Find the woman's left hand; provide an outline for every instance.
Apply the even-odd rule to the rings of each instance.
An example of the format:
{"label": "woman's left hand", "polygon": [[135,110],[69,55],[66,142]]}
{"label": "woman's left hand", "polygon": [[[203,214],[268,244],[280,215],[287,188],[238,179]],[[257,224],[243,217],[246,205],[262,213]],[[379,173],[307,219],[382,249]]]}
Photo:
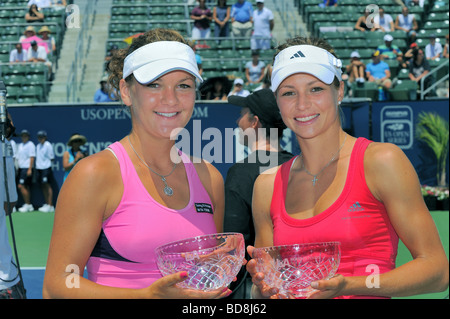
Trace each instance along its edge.
{"label": "woman's left hand", "polygon": [[307,299],[329,299],[334,298],[343,294],[343,290],[347,282],[344,276],[338,274],[330,279],[328,280],[322,280],[316,281],[311,283],[311,287],[317,290],[317,291],[311,294]]}

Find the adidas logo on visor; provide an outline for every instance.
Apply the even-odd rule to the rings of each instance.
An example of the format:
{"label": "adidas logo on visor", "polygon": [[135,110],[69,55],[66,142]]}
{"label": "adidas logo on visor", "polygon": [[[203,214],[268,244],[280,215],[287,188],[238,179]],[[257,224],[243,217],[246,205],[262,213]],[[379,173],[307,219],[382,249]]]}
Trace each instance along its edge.
{"label": "adidas logo on visor", "polygon": [[300,50],[299,51],[290,57],[290,59],[298,58],[303,57],[303,58],[306,57]]}

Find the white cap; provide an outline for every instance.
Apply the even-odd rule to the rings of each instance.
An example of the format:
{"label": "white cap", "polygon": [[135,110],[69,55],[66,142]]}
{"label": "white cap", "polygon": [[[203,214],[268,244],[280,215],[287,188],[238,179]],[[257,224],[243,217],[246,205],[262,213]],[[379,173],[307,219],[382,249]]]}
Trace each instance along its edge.
{"label": "white cap", "polygon": [[142,84],[147,84],[154,81],[158,78],[167,73],[176,70],[183,70],[195,76],[199,82],[203,81],[199,73],[197,64],[195,54],[191,47],[178,41],[160,41],[151,43],[139,48],[125,58],[123,70],[123,79],[127,78],[129,75],[133,74],[136,80]]}
{"label": "white cap", "polygon": [[388,41],[389,42],[394,40],[392,39],[394,39],[392,35],[388,34],[387,33],[384,37],[384,41]]}
{"label": "white cap", "polygon": [[289,47],[281,51],[275,58],[273,68],[271,81],[272,85],[272,90],[275,92],[283,80],[289,76],[296,73],[307,73],[313,75],[326,84],[331,84],[336,76],[340,82],[341,81],[342,67],[342,62],[325,49],[310,45],[299,45]]}
{"label": "white cap", "polygon": [[358,51],[352,51],[350,57],[352,58],[356,58],[354,57],[360,58],[360,55]]}
{"label": "white cap", "polygon": [[241,85],[245,84],[244,83],[244,81],[240,78],[236,78],[234,81],[234,85],[240,84]]}
{"label": "white cap", "polygon": [[264,3],[264,0],[256,0],[256,3]]}

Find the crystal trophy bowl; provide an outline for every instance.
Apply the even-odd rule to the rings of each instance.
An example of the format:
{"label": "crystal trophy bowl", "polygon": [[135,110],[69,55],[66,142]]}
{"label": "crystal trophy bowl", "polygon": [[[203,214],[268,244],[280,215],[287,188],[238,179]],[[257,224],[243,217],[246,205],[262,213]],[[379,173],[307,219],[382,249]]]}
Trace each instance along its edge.
{"label": "crystal trophy bowl", "polygon": [[178,284],[180,287],[205,291],[213,290],[222,287],[228,286],[238,273],[242,266],[245,256],[245,247],[243,234],[237,233],[218,233],[216,234],[204,235],[169,243],[156,248],[157,264],[161,273],[164,276],[182,271],[186,271],[189,274],[186,280]]}
{"label": "crystal trophy bowl", "polygon": [[340,260],[340,242],[322,242],[320,243],[311,243],[255,248],[251,257],[257,261],[257,271],[265,274],[264,282],[271,287],[278,288],[280,294],[290,298],[306,298],[312,294],[316,290],[311,287],[311,282],[324,279],[328,279],[334,276],[339,266]]}

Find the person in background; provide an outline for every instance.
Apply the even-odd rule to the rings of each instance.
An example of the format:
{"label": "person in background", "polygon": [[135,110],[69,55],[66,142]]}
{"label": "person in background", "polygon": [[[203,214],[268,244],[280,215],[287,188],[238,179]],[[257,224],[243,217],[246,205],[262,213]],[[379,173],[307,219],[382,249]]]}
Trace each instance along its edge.
{"label": "person in background", "polygon": [[[244,235],[246,246],[253,245],[255,237],[252,213],[252,203],[253,185],[257,177],[269,168],[279,165],[291,159],[293,155],[283,149],[280,145],[280,141],[283,136],[283,131],[286,127],[281,118],[273,92],[269,89],[261,89],[245,97],[233,96],[228,97],[228,103],[241,107],[241,115],[236,121],[239,128],[239,143],[248,148],[251,155],[231,166],[228,171],[225,182],[225,207],[224,232],[238,232]],[[244,270],[238,277],[237,282],[231,286],[233,293],[232,298],[246,298],[247,287],[252,287],[250,282],[241,283],[246,278]],[[239,285],[242,287],[237,290],[232,287]]]}
{"label": "person in background", "polygon": [[47,43],[48,53],[50,56],[55,54],[56,50],[56,42],[54,37],[49,34],[51,34],[51,30],[46,26],[43,26],[38,32],[39,36],[41,37],[42,41]]}
{"label": "person in background", "polygon": [[374,16],[374,25],[372,29],[372,31],[390,32],[395,30],[394,21],[391,15],[390,14],[386,14],[383,8],[379,8],[379,14]]}
{"label": "person in background", "polygon": [[37,137],[39,142],[36,147],[36,160],[35,165],[37,178],[37,182],[41,185],[41,187],[44,197],[44,204],[38,209],[40,212],[47,213],[54,212],[53,199],[53,190],[51,184],[53,178],[52,163],[55,157],[52,145],[47,139],[47,134],[45,130],[41,130],[37,132]]}
{"label": "person in background", "polygon": [[381,60],[380,51],[376,50],[372,55],[372,62],[366,65],[366,77],[369,82],[375,82],[381,87],[386,90],[390,89],[392,82],[390,78],[391,76],[389,65],[385,62]]}
{"label": "person in background", "polygon": [[25,19],[27,23],[40,23],[44,22],[44,19],[45,17],[43,13],[39,11],[38,7],[36,4],[32,4],[29,9],[27,13],[25,15]]}
{"label": "person in background", "polygon": [[[252,206],[255,229],[255,247],[263,247],[318,242],[339,241],[341,256],[337,273],[333,278],[313,281],[310,287],[316,290],[308,297],[312,299],[333,298],[388,298],[394,296],[404,296],[447,290],[449,281],[448,260],[435,225],[422,196],[419,179],[409,159],[399,147],[390,143],[381,143],[351,136],[344,131],[341,125],[340,104],[344,96],[344,84],[342,80],[342,63],[334,54],[334,50],[325,40],[297,37],[278,47],[272,74],[272,89],[275,93],[281,116],[286,125],[296,136],[302,153],[287,162],[258,176],[254,186]],[[285,298],[292,297],[264,283],[264,273],[256,271],[256,261],[252,259],[247,264],[247,269],[252,278],[254,285],[252,292],[253,298]],[[412,260],[397,268],[395,264],[399,239],[403,242],[412,255]],[[367,284],[367,278],[374,272],[367,269],[375,264],[378,283],[377,288]],[[300,50],[305,57],[290,58]],[[248,247],[248,252],[252,257],[254,247]]]}
{"label": "person in background", "polygon": [[192,31],[192,39],[196,40],[201,39],[206,39],[210,37],[210,24],[213,15],[210,9],[206,5],[206,0],[199,0],[199,5],[193,8],[191,12],[190,18],[194,20],[194,25]]}
{"label": "person in background", "polygon": [[365,81],[365,70],[366,66],[365,65],[360,59],[360,55],[357,51],[353,51],[350,56],[350,62],[346,67],[346,72],[348,75],[348,82],[352,84],[355,80],[358,83],[364,83]]}
{"label": "person in background", "polygon": [[34,207],[31,203],[31,195],[30,191],[32,182],[33,171],[35,162],[36,154],[36,148],[34,143],[30,139],[30,134],[28,130],[24,129],[20,132],[22,142],[18,144],[16,157],[18,166],[18,188],[23,198],[24,203],[23,206],[18,209],[19,212],[24,213],[34,211]]}
{"label": "person in background", "polygon": [[[424,51],[421,49],[417,49],[413,51],[413,57],[409,65],[409,78],[413,81],[417,82],[420,88],[420,83],[422,79],[429,73],[431,69],[428,61],[425,57]],[[426,77],[424,84],[424,88],[425,90],[430,87],[433,83],[433,75]],[[434,92],[430,92],[426,96],[434,95]]]}
{"label": "person in background", "polygon": [[[146,32],[133,40],[131,46],[118,51],[111,60],[109,81],[121,95],[122,102],[130,110],[132,126],[130,133],[104,150],[91,155],[77,163],[64,183],[58,196],[52,236],[43,287],[43,298],[156,298],[160,299],[183,298],[222,298],[232,292],[226,287],[205,291],[181,288],[176,284],[190,277],[186,270],[162,277],[156,262],[155,247],[174,241],[201,235],[222,232],[224,203],[223,178],[218,170],[203,160],[195,160],[176,148],[173,135],[188,123],[194,111],[197,85],[202,81],[195,59],[195,55],[188,42],[177,31],[157,28]],[[71,289],[66,284],[67,278],[73,274],[67,269],[67,265],[75,266],[82,271],[86,266],[88,277],[79,277],[79,288]],[[201,214],[198,206],[201,202]]]}
{"label": "person in background", "polygon": [[414,14],[410,14],[407,6],[403,6],[405,7],[402,7],[402,13],[398,15],[397,15],[394,26],[396,30],[401,30],[405,32],[407,36],[409,43],[412,43],[416,41],[417,33],[418,29],[419,29],[417,21],[415,18]]}
{"label": "person in background", "polygon": [[251,40],[251,50],[266,50],[271,48],[271,41],[272,35],[271,33],[274,27],[274,16],[271,10],[264,6],[264,0],[256,0],[257,9],[253,11],[253,32]]}
{"label": "person in background", "polygon": [[23,49],[22,44],[20,43],[16,43],[15,48],[10,53],[10,57],[9,62],[12,63],[17,63],[26,62],[27,60],[27,51]]}
{"label": "person in background", "polygon": [[449,34],[446,34],[445,39],[446,39],[446,43],[444,44],[443,53],[443,58],[447,58],[448,60],[449,56]]}
{"label": "person in background", "polygon": [[110,92],[110,88],[107,82],[107,77],[103,77],[100,82],[100,88],[95,92],[94,97],[94,102],[97,103],[112,102],[116,101],[115,97],[114,97],[112,92]]}
{"label": "person in background", "polygon": [[252,60],[247,62],[245,65],[245,73],[248,85],[249,84],[256,84],[261,82],[264,76],[264,72],[266,64],[263,61],[259,60],[259,53],[257,50],[253,50],[255,51],[252,51]]}
{"label": "person in background", "polygon": [[334,7],[338,6],[338,0],[323,0],[323,2],[318,4],[319,7],[323,8],[327,7],[336,6]]}
{"label": "person in background", "polygon": [[82,159],[89,155],[81,149],[81,146],[85,145],[87,141],[86,137],[78,133],[74,133],[69,139],[67,143],[69,147],[63,154],[63,168],[65,172],[63,179],[64,183],[73,167]]}
{"label": "person in background", "polygon": [[219,37],[228,37],[230,32],[229,31],[229,24],[231,8],[227,3],[227,0],[218,0],[217,5],[213,7],[213,20],[215,24],[214,29],[214,37],[218,38]]}
{"label": "person in background", "polygon": [[395,59],[400,62],[403,60],[403,54],[399,47],[396,45],[392,43],[394,39],[392,35],[388,34],[386,34],[383,39],[384,39],[384,44],[379,46],[378,46],[377,50],[380,52],[381,58],[381,59],[386,60],[386,59],[391,60],[395,60]]}
{"label": "person in background", "polygon": [[357,30],[364,32],[369,31],[371,31],[371,26],[369,26],[369,24],[367,20],[369,16],[370,12],[370,10],[369,9],[365,9],[364,12],[364,14],[358,18],[357,22],[355,24],[354,29]]}
{"label": "person in background", "polygon": [[232,90],[229,92],[228,97],[232,95],[235,95],[245,97],[249,95],[251,93],[246,89],[244,89],[244,81],[240,78],[236,78],[234,81]]}
{"label": "person in background", "polygon": [[251,36],[253,24],[252,16],[253,12],[253,7],[251,3],[247,1],[243,0],[237,0],[235,4],[232,4],[230,16],[231,14],[232,29],[233,35],[238,38],[245,37],[247,38]]}
{"label": "person in background", "polygon": [[429,43],[426,45],[425,50],[425,55],[427,60],[435,60],[441,57],[443,50],[442,45],[438,42],[436,40],[436,36],[435,34],[431,34],[429,38]]}

